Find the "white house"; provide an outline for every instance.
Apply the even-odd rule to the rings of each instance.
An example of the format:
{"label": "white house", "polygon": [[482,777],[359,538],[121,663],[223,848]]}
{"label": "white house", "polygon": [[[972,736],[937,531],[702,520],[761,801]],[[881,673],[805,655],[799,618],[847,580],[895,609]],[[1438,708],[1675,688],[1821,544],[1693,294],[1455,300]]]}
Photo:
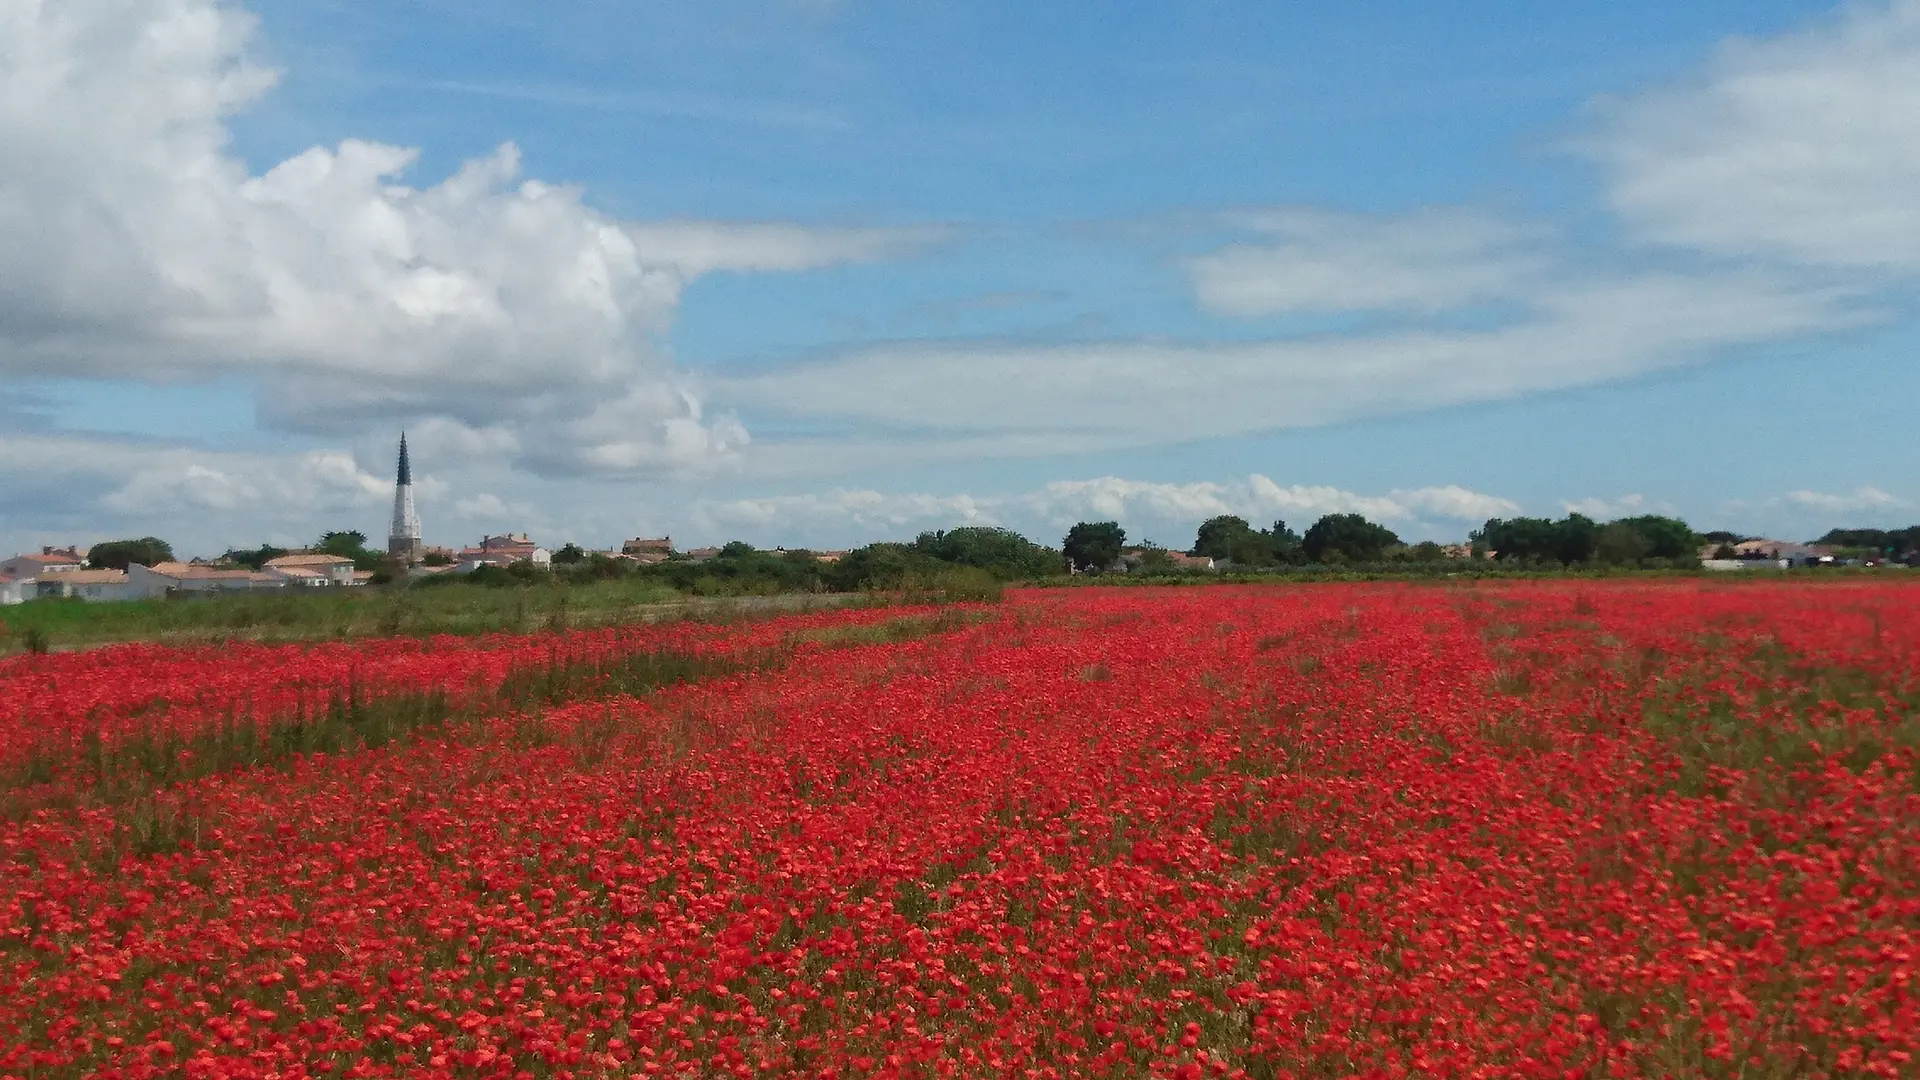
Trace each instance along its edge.
{"label": "white house", "polygon": [[268,560],[264,572],[279,575],[290,584],[308,586],[347,586],[356,584],[353,560],[342,556],[323,554],[292,554]]}
{"label": "white house", "polygon": [[0,576],[19,578],[36,578],[49,574],[76,571],[85,569],[84,556],[77,548],[58,549],[44,546],[39,554],[21,554],[0,562]]}
{"label": "white house", "polygon": [[128,568],[130,592],[139,598],[158,597],[181,593],[208,593],[286,588],[288,581],[284,575],[240,569],[224,570],[207,566],[176,562],[165,562],[149,567],[131,563]]}
{"label": "white house", "polygon": [[496,551],[482,552],[471,549],[463,550],[454,568],[461,573],[469,573],[483,565],[504,568],[524,561],[542,569],[550,569],[552,560],[551,552],[545,548],[533,547],[522,551],[508,552]]}
{"label": "white house", "polygon": [[129,576],[126,571],[106,569],[102,570],[74,570],[48,574],[34,583],[37,597],[78,598],[89,601],[122,601],[136,598],[130,587]]}
{"label": "white house", "polygon": [[463,548],[458,554],[457,561],[463,572],[469,572],[481,565],[508,566],[518,562],[530,562],[539,568],[550,568],[552,560],[551,551],[532,542],[525,533],[496,536],[485,536],[478,547]]}
{"label": "white house", "polygon": [[328,575],[314,569],[294,566],[296,567],[272,567],[269,571],[279,577],[290,586],[301,587],[328,587],[333,584]]}

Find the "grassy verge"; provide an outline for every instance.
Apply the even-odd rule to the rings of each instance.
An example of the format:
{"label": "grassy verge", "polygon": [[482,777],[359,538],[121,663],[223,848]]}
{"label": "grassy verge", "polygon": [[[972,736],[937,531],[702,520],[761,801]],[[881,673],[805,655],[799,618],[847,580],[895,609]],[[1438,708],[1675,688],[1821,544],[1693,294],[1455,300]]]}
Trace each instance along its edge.
{"label": "grassy verge", "polygon": [[[126,641],[201,644],[237,639],[267,641],[316,640],[402,635],[514,633],[570,627],[580,628],[684,616],[687,597],[654,581],[623,580],[565,584],[553,582],[506,588],[469,587],[316,589],[105,603],[47,599],[0,609],[0,654],[81,648]],[[708,601],[692,605],[700,612],[723,612],[725,603]]]}
{"label": "grassy verge", "polygon": [[725,596],[686,595],[659,581],[641,577],[588,581],[551,578],[497,587],[463,584],[276,591],[107,603],[42,599],[0,610],[0,657],[27,652],[65,651],[134,640],[183,645],[239,640],[274,642],[410,635],[517,633],[685,619],[725,622],[767,614],[830,607],[999,601],[1003,584],[985,572],[961,567],[942,574],[914,576],[861,592],[742,592]]}

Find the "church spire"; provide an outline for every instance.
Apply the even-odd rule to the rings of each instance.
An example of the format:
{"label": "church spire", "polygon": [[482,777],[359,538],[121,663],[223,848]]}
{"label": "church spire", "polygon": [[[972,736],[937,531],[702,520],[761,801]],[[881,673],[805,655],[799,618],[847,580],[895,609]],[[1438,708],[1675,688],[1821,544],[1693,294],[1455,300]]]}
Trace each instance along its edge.
{"label": "church spire", "polygon": [[403,431],[400,442],[392,520],[389,535],[388,551],[390,556],[404,565],[412,565],[419,562],[424,553],[420,523],[415,509],[408,446]]}

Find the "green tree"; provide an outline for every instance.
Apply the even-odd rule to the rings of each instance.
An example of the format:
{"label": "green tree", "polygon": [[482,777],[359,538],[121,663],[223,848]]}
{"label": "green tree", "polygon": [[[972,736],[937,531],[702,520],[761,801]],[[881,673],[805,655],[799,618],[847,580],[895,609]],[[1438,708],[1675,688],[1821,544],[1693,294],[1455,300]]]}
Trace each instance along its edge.
{"label": "green tree", "polygon": [[1288,527],[1284,521],[1275,521],[1271,529],[1257,530],[1239,516],[1223,515],[1208,519],[1199,527],[1192,554],[1223,560],[1240,567],[1260,567],[1275,564],[1299,564],[1308,561],[1301,537]]}
{"label": "green tree", "polygon": [[1061,550],[1071,565],[1080,570],[1104,570],[1118,561],[1122,549],[1125,545],[1125,531],[1117,522],[1108,521],[1093,523],[1081,522],[1074,525],[1064,538]]}
{"label": "green tree", "polygon": [[1592,519],[1577,513],[1570,513],[1566,518],[1555,524],[1555,547],[1554,556],[1564,565],[1573,565],[1590,561],[1603,528]]}
{"label": "green tree", "polygon": [[1565,565],[1581,564],[1591,560],[1603,531],[1600,525],[1584,515],[1572,513],[1560,521],[1543,518],[1492,519],[1472,534],[1472,539],[1478,549],[1493,551],[1498,560],[1533,564],[1550,563]]}
{"label": "green tree", "polygon": [[1557,526],[1550,519],[1538,518],[1491,519],[1471,535],[1475,545],[1493,553],[1493,557],[1502,562],[1529,562],[1558,561],[1561,547]]}
{"label": "green tree", "polygon": [[1399,543],[1398,537],[1392,531],[1357,514],[1326,514],[1308,529],[1302,540],[1302,545],[1309,558],[1319,563],[1338,562],[1362,563],[1379,561],[1388,547]]}
{"label": "green tree", "polygon": [[1631,527],[1638,531],[1645,540],[1648,548],[1646,557],[1681,562],[1696,560],[1700,541],[1686,522],[1675,518],[1653,515],[1643,515],[1618,520],[1612,523]]}
{"label": "green tree", "polygon": [[1220,515],[1207,520],[1199,526],[1191,554],[1219,559],[1233,559],[1235,550],[1243,550],[1257,534],[1247,521],[1238,516]]}
{"label": "green tree", "polygon": [[138,539],[111,541],[92,546],[88,554],[87,562],[92,568],[124,570],[132,563],[149,566],[174,560],[173,550],[166,541],[147,535]]}
{"label": "green tree", "polygon": [[1308,561],[1302,538],[1286,525],[1285,520],[1276,520],[1266,534],[1274,562],[1285,564],[1301,564]]}
{"label": "green tree", "polygon": [[286,549],[263,543],[258,549],[252,550],[229,549],[222,557],[222,561],[260,571],[267,561],[288,554]]}
{"label": "green tree", "polygon": [[913,550],[946,563],[984,569],[1005,580],[1027,579],[1050,576],[1059,572],[1060,560],[1059,554],[1009,529],[981,526],[967,526],[950,530],[922,532],[914,541]]}
{"label": "green tree", "polygon": [[[629,572],[630,563],[612,558],[601,552],[596,551],[588,553],[570,566],[570,576],[576,579],[595,580],[611,580],[625,577]],[[554,561],[559,564],[559,553],[555,553]]]}
{"label": "green tree", "polygon": [[1901,529],[1888,530],[1874,528],[1832,529],[1814,543],[1836,547],[1862,549],[1880,556],[1893,558],[1910,557],[1920,550],[1920,524]]}
{"label": "green tree", "polygon": [[717,557],[734,559],[751,557],[759,553],[757,548],[747,542],[735,540],[727,542],[718,550]]}
{"label": "green tree", "polygon": [[576,544],[571,541],[552,554],[551,561],[557,565],[571,565],[581,563],[587,559],[588,553]]}
{"label": "green tree", "polygon": [[354,558],[367,550],[367,536],[358,530],[338,530],[324,532],[312,550],[318,553]]}
{"label": "green tree", "polygon": [[[1600,563],[1615,566],[1634,566],[1649,555],[1650,545],[1639,530],[1623,522],[1615,522],[1607,525],[1600,531],[1595,547],[1593,558]],[[1722,545],[1730,554],[1732,548]]]}
{"label": "green tree", "polygon": [[1148,543],[1140,548],[1136,572],[1149,575],[1162,575],[1176,572],[1170,553],[1164,548]]}
{"label": "green tree", "polygon": [[333,555],[352,559],[357,570],[373,570],[378,568],[386,556],[385,552],[368,549],[366,535],[358,530],[335,530],[323,533],[313,549],[317,553]]}
{"label": "green tree", "polygon": [[841,591],[857,591],[873,589],[893,589],[902,586],[912,576],[940,566],[939,561],[919,552],[913,546],[896,543],[876,543],[849,552],[827,570],[827,581],[835,589]]}

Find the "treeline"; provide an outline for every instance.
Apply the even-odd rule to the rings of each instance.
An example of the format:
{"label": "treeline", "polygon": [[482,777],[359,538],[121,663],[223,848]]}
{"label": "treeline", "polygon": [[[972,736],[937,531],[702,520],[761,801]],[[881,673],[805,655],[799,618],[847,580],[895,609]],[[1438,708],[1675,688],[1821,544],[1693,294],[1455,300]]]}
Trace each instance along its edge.
{"label": "treeline", "polygon": [[[1299,532],[1282,519],[1259,529],[1240,516],[1220,515],[1202,522],[1187,553],[1129,541],[1124,527],[1113,521],[1076,523],[1055,549],[1006,528],[978,526],[923,532],[911,542],[877,542],[826,560],[807,550],[763,551],[744,541],[730,542],[709,559],[674,558],[646,567],[569,544],[554,553],[551,573],[530,563],[422,578],[414,584],[436,588],[454,585],[507,586],[546,581],[636,580],[653,582],[681,593],[702,596],[757,595],[800,592],[923,591],[953,598],[994,595],[1005,582],[1046,580],[1071,573],[1192,574],[1210,569],[1244,573],[1340,571],[1434,574],[1489,560],[1505,569],[1598,568],[1686,569],[1698,566],[1701,550],[1743,539],[1728,531],[1697,534],[1679,518],[1645,514],[1602,523],[1574,512],[1559,520],[1527,517],[1491,519],[1470,534],[1469,545],[1407,544],[1389,528],[1352,512],[1322,516]],[[1920,524],[1903,529],[1833,529],[1815,543],[1866,556],[1915,561],[1920,549]],[[313,549],[350,558],[379,584],[396,578],[395,569],[355,530],[325,532]],[[147,537],[95,545],[88,558],[92,565],[123,568],[130,560],[149,564],[174,557],[166,541]],[[227,562],[256,568],[285,551],[268,545],[225,553]]]}
{"label": "treeline", "polygon": [[[1282,520],[1260,530],[1238,516],[1216,516],[1200,525],[1190,554],[1214,559],[1216,567],[1239,572],[1304,568],[1389,570],[1414,564],[1440,564],[1467,559],[1490,559],[1512,568],[1605,566],[1678,569],[1697,565],[1700,540],[1683,520],[1652,515],[1625,518],[1603,524],[1576,513],[1559,520],[1540,518],[1491,519],[1470,535],[1470,544],[1446,547],[1430,541],[1407,545],[1390,529],[1355,513],[1327,514],[1298,534]],[[1066,552],[1077,570],[1098,570],[1109,565],[1108,551],[1118,552],[1117,524],[1080,525],[1067,537]],[[1180,570],[1177,561],[1148,549],[1129,570]],[[1083,531],[1106,539],[1105,545],[1081,556],[1076,534]]]}
{"label": "treeline", "polygon": [[1914,525],[1903,529],[1889,530],[1867,528],[1861,529],[1833,529],[1814,543],[1891,558],[1906,558],[1910,560],[1920,554],[1920,525]]}
{"label": "treeline", "polygon": [[1327,514],[1310,525],[1303,534],[1297,533],[1283,520],[1276,520],[1269,529],[1256,529],[1239,516],[1224,515],[1211,518],[1200,525],[1190,554],[1228,563],[1237,569],[1364,564],[1409,560],[1436,561],[1446,557],[1444,548],[1432,542],[1408,546],[1393,531],[1358,514]]}
{"label": "treeline", "polygon": [[1557,521],[1544,518],[1491,519],[1469,536],[1475,553],[1506,563],[1534,565],[1682,568],[1699,565],[1698,550],[1702,541],[1684,520],[1649,514],[1621,519],[1602,524],[1575,512]]}
{"label": "treeline", "polygon": [[[829,562],[810,550],[763,551],[738,540],[722,546],[714,557],[700,560],[676,558],[644,567],[568,545],[553,555],[553,575],[560,580],[593,580],[631,577],[655,581],[683,593],[702,596],[729,596],[803,592],[922,591],[949,599],[991,598],[1006,582],[1046,578],[1064,572],[1062,554],[1008,529],[976,526],[922,533],[911,543],[876,543],[846,553]],[[423,579],[419,584],[511,585],[539,580],[545,572],[525,563],[503,568],[482,566],[465,575],[444,575]]]}

